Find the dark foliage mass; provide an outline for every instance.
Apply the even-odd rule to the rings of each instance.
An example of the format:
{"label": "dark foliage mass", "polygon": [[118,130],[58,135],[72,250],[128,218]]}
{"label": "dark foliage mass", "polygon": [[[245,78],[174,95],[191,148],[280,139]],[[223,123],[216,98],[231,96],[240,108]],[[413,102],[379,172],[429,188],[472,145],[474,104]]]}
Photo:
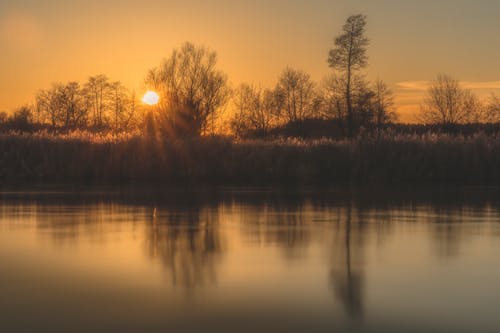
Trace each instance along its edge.
{"label": "dark foliage mass", "polygon": [[183,140],[155,141],[142,137],[105,138],[98,140],[83,137],[63,137],[24,135],[0,135],[0,178],[3,182],[28,181],[32,183],[42,182],[109,183],[130,183],[153,182],[184,185],[209,184],[231,185],[236,184],[323,184],[343,182],[463,182],[496,184],[500,179],[500,138],[496,135],[477,134],[469,135],[431,134],[398,134],[395,129],[359,137],[354,140],[305,140],[294,139],[267,141],[257,140],[236,142],[230,139],[218,137]]}

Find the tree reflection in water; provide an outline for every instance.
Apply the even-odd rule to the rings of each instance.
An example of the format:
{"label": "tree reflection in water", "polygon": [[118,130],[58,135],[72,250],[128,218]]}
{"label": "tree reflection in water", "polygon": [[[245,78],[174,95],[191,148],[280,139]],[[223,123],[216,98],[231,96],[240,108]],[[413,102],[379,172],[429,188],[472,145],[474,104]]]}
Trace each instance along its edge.
{"label": "tree reflection in water", "polygon": [[239,208],[236,213],[242,224],[242,236],[249,240],[255,244],[276,246],[282,250],[284,257],[288,260],[293,261],[302,258],[306,255],[306,251],[312,240],[312,222],[311,217],[308,213],[310,205],[301,201],[300,202],[279,200],[271,200],[267,201],[256,201]]}
{"label": "tree reflection in water", "polygon": [[[8,217],[25,214],[27,219],[36,222],[36,228],[42,237],[53,241],[57,247],[71,247],[83,239],[95,244],[113,243],[113,236],[117,231],[135,229],[145,244],[139,246],[146,256],[161,264],[174,287],[194,293],[217,283],[224,257],[228,252],[228,241],[238,242],[237,246],[256,254],[255,248],[265,248],[264,255],[274,256],[276,247],[284,265],[299,267],[315,255],[321,256],[327,272],[321,278],[329,284],[335,300],[350,318],[362,318],[365,312],[365,296],[367,285],[366,251],[371,245],[382,246],[396,228],[417,225],[430,231],[432,249],[435,256],[448,260],[460,254],[460,245],[482,231],[482,224],[470,222],[498,219],[496,197],[460,196],[460,192],[450,193],[428,192],[420,196],[413,192],[409,195],[366,195],[349,193],[287,194],[276,192],[256,192],[252,195],[228,192],[217,196],[176,199],[151,196],[97,198],[93,196],[81,198],[35,196],[27,203],[25,198],[5,200],[1,210]],[[228,233],[227,221],[237,224],[236,233]],[[156,206],[156,218],[152,217]],[[236,234],[236,240],[228,238]]]}
{"label": "tree reflection in water", "polygon": [[343,305],[348,315],[352,317],[361,317],[363,314],[363,296],[365,279],[362,259],[365,236],[364,224],[360,221],[354,222],[352,218],[352,204],[348,204],[344,214],[340,214],[336,223],[336,229],[332,245],[332,257],[333,261],[330,276],[330,283],[334,291],[336,297]]}
{"label": "tree reflection in water", "polygon": [[146,231],[146,243],[148,254],[155,259],[159,259],[165,268],[169,271],[173,285],[183,287],[190,290],[196,287],[217,283],[216,266],[220,263],[224,240],[220,231],[217,210],[209,207],[193,206],[185,209],[168,208],[164,209],[158,209],[156,220],[152,223],[148,223]]}

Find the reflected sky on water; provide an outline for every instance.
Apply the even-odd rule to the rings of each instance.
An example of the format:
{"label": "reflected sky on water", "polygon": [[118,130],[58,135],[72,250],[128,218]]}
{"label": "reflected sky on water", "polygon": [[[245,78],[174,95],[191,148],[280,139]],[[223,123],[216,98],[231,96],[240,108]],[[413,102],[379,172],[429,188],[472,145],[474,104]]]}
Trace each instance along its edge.
{"label": "reflected sky on water", "polygon": [[371,189],[333,191],[317,190],[209,190],[193,192],[170,191],[90,190],[12,191],[0,193],[0,331],[5,332],[261,332],[287,331],[292,332],[443,332],[500,332],[500,265],[500,209],[497,191],[493,189],[465,188],[449,190],[420,190],[376,191]]}

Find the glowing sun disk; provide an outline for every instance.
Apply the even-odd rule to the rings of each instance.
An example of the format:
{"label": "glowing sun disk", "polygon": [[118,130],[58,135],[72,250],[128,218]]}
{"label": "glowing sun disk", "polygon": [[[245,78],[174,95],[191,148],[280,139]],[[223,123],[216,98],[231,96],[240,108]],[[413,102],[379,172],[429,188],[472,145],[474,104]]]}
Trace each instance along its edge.
{"label": "glowing sun disk", "polygon": [[156,92],[152,91],[147,91],[143,97],[142,100],[145,104],[150,105],[154,105],[158,104],[159,100],[160,99],[158,94]]}

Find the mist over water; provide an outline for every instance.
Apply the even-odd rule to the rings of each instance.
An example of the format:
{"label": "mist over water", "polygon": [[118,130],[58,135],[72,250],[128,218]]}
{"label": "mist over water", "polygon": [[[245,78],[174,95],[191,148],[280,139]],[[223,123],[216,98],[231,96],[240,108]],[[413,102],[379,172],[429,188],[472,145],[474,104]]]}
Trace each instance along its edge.
{"label": "mist over water", "polygon": [[498,332],[500,299],[498,258],[500,254],[500,210],[497,189],[462,188],[450,190],[428,189],[405,191],[338,190],[334,191],[281,190],[169,192],[108,190],[75,191],[59,190],[31,192],[13,191],[0,193],[0,330],[6,332],[275,332],[279,331],[296,332]]}

